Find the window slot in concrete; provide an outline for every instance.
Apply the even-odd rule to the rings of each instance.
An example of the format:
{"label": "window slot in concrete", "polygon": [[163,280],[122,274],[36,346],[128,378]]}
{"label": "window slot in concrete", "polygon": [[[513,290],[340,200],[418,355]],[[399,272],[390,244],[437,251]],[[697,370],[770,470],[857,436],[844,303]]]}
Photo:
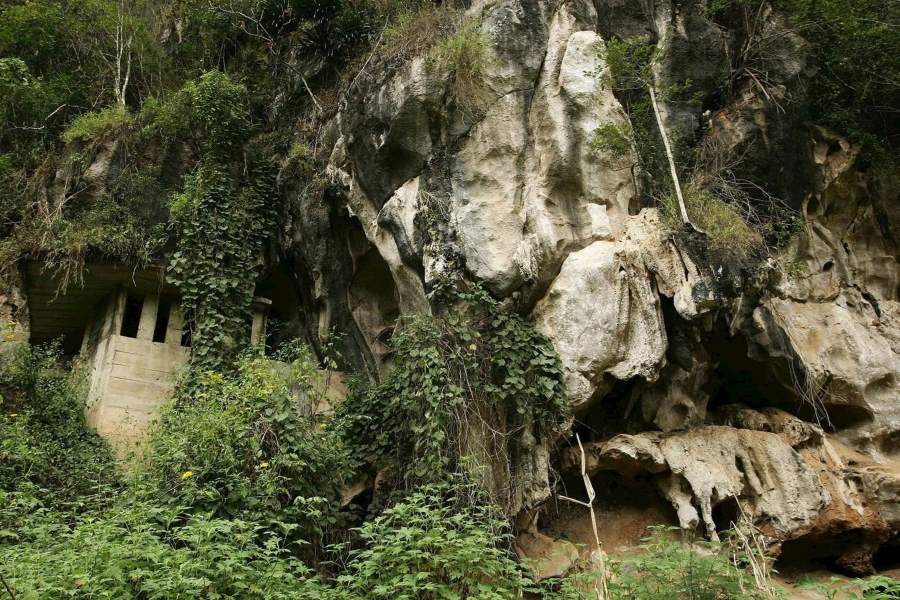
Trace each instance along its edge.
{"label": "window slot in concrete", "polygon": [[120,333],[124,337],[136,338],[138,334],[143,306],[143,297],[128,293],[126,297],[124,312]]}
{"label": "window slot in concrete", "polygon": [[153,342],[160,343],[165,343],[171,312],[171,303],[167,300],[161,300],[158,304],[158,308],[153,335]]}

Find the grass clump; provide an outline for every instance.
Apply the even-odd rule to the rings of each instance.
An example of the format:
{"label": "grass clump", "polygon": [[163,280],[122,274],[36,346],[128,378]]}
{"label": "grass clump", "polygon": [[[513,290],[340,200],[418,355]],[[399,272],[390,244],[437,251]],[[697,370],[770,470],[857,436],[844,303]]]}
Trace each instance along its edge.
{"label": "grass clump", "polygon": [[381,56],[390,56],[405,59],[424,54],[441,38],[452,33],[460,10],[453,2],[446,2],[439,5],[427,2],[424,6],[417,1],[413,6],[406,6],[398,11],[384,32],[379,52]]}
{"label": "grass clump", "polygon": [[485,81],[486,72],[489,65],[489,40],[484,32],[475,21],[463,24],[456,33],[443,39],[433,47],[428,57],[429,68],[438,74],[446,74],[448,85],[447,91],[450,101],[459,109],[471,116],[478,115],[486,108],[488,92]]}
{"label": "grass clump", "polygon": [[[763,237],[750,226],[737,208],[706,190],[695,186],[687,186],[685,190],[685,204],[692,223],[707,235],[711,252],[723,256],[744,260],[763,248]],[[665,196],[662,201],[660,207],[663,222],[672,232],[682,228],[676,201],[673,196]]]}

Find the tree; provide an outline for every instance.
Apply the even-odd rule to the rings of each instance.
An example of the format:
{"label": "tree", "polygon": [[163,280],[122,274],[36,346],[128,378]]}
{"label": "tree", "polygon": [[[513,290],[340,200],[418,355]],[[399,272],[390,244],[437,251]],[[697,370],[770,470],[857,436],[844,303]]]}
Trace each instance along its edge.
{"label": "tree", "polygon": [[657,85],[653,73],[653,66],[659,59],[659,50],[644,37],[634,37],[623,40],[612,39],[608,42],[606,55],[615,88],[622,91],[647,91],[657,127],[662,140],[673,188],[677,199],[682,222],[696,230],[690,220],[686,207],[673,151],[667,129],[664,123],[659,106]]}

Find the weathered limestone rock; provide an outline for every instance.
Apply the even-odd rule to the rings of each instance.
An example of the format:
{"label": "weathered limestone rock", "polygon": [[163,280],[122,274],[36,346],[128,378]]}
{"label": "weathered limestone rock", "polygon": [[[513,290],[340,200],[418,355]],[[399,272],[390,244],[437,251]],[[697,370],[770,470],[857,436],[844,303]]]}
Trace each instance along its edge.
{"label": "weathered limestone rock", "polygon": [[555,539],[536,531],[526,531],[519,534],[515,542],[515,548],[517,553],[531,571],[533,576],[536,581],[563,576],[573,567],[579,558],[579,551],[575,545],[565,540]]}
{"label": "weathered limestone rock", "polygon": [[651,285],[649,275],[642,265],[629,262],[617,253],[618,245],[614,242],[597,241],[586,248],[569,256],[545,296],[534,309],[535,326],[551,339],[562,360],[565,382],[574,407],[587,404],[596,394],[603,394],[609,387],[608,376],[624,381],[638,376],[650,380],[655,379],[665,359],[666,337],[657,295]]}
{"label": "weathered limestone rock", "polygon": [[767,522],[774,532],[782,536],[812,523],[829,498],[817,479],[815,473],[783,439],[772,433],[716,426],[704,426],[687,431],[669,434],[646,433],[633,436],[621,435],[604,444],[598,458],[598,468],[611,468],[624,473],[646,472],[659,474],[658,484],[664,496],[670,500],[676,510],[682,528],[692,530],[701,522],[710,539],[718,539],[717,526],[713,518],[713,508],[727,501],[739,501],[747,516],[754,520]]}
{"label": "weathered limestone rock", "polygon": [[[678,433],[648,432],[632,435],[618,435],[604,442],[588,443],[585,448],[588,472],[593,474],[606,469],[631,477],[640,474],[653,476],[660,492],[671,504],[683,529],[692,530],[701,524],[709,538],[718,539],[717,531],[730,525],[725,520],[749,519],[775,544],[774,551],[779,553],[782,543],[794,539],[826,541],[851,533],[863,542],[837,558],[861,573],[870,571],[873,552],[900,529],[900,514],[895,506],[900,492],[900,472],[888,465],[879,464],[824,433],[822,429],[775,408],[755,410],[736,404],[717,409],[713,419],[722,425],[706,425]],[[570,449],[563,454],[561,464],[563,472],[575,472],[579,467],[577,452]]]}

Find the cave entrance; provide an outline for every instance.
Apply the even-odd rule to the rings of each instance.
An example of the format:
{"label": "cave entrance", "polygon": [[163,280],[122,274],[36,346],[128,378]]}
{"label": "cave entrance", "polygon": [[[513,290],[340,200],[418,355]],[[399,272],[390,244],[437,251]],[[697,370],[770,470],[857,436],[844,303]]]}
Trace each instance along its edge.
{"label": "cave entrance", "polygon": [[741,510],[737,498],[730,497],[712,507],[712,517],[716,531],[720,534],[724,533],[732,529],[740,522]]}
{"label": "cave entrance", "polygon": [[724,320],[720,320],[710,333],[706,341],[706,346],[714,365],[710,385],[709,411],[730,404],[743,404],[752,408],[776,407],[791,412],[796,412],[799,404],[796,393],[784,385],[770,364],[765,364],[750,358],[749,346],[742,334],[729,335],[728,327]]}

